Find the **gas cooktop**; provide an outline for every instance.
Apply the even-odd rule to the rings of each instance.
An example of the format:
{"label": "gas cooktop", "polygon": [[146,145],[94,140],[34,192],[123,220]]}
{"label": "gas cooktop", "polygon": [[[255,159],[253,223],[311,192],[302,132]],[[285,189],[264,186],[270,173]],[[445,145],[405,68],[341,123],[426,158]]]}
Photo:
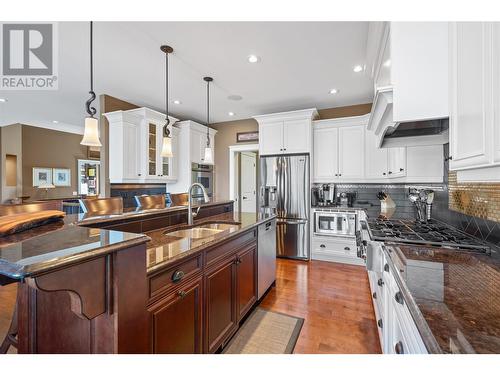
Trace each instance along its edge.
{"label": "gas cooktop", "polygon": [[367,221],[371,237],[375,240],[417,244],[434,245],[444,247],[450,247],[464,249],[472,251],[490,254],[491,250],[489,246],[480,240],[464,232],[440,222],[433,220],[424,223],[419,221],[405,220],[369,219]]}

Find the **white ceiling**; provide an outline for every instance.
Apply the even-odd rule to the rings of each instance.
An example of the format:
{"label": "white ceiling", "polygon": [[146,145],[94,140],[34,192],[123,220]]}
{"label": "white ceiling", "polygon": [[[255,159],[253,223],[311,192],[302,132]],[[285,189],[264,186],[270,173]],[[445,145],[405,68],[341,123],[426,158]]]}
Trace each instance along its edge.
{"label": "white ceiling", "polygon": [[[175,49],[170,58],[170,100],[179,99],[182,105],[170,104],[170,112],[177,117],[205,122],[206,117],[206,87],[202,77],[208,74],[214,78],[211,93],[211,123],[247,118],[261,114],[314,107],[319,109],[370,102],[372,98],[372,83],[368,72],[353,73],[353,65],[365,63],[368,22],[99,22],[94,24],[95,90],[97,94],[107,94],[164,112],[164,80],[165,58],[159,48],[161,44],[170,44]],[[4,125],[18,122],[51,127],[53,120],[76,131],[82,127],[89,87],[89,24],[80,22],[64,22],[59,24],[59,89],[55,91],[0,91],[0,97],[9,99],[6,103],[0,103],[0,124]],[[246,57],[251,54],[260,55],[261,63],[249,64]],[[228,95],[242,95],[242,101],[228,101]],[[328,94],[331,87],[340,90],[337,95]],[[235,116],[229,117],[228,111],[234,112]]]}

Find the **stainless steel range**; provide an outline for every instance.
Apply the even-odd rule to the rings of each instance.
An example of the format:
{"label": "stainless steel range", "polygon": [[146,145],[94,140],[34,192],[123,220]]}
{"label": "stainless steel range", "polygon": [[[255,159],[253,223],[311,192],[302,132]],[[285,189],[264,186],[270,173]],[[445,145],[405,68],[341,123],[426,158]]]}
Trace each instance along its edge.
{"label": "stainless steel range", "polygon": [[397,220],[375,219],[367,219],[368,229],[371,240],[378,241],[415,244],[435,245],[435,246],[459,248],[465,250],[490,254],[492,250],[487,244],[476,238],[464,232],[436,220],[432,219],[426,222],[422,222],[411,220]]}

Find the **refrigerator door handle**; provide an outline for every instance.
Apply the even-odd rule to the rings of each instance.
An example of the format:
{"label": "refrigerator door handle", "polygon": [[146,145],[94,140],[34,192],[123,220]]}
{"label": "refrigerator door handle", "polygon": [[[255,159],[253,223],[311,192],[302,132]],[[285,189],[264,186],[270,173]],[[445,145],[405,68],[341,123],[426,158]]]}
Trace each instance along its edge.
{"label": "refrigerator door handle", "polygon": [[278,225],[301,225],[306,224],[309,222],[306,220],[286,220],[278,219],[277,222]]}

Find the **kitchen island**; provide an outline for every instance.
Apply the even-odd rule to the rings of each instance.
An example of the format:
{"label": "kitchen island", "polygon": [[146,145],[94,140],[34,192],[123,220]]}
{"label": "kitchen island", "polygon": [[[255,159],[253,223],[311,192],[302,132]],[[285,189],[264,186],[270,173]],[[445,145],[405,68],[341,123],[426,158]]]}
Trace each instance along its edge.
{"label": "kitchen island", "polygon": [[[69,215],[62,221],[2,238],[0,242],[0,283],[19,282],[18,301],[19,353],[173,353],[180,352],[197,353],[217,351],[236,331],[239,323],[256,303],[257,263],[257,227],[273,220],[272,216],[260,218],[255,215],[234,215],[231,201],[224,201],[202,205],[193,232],[183,222],[188,210],[183,206],[152,210],[136,210],[120,214],[93,216]],[[199,225],[208,226],[209,231],[199,231]]]}

